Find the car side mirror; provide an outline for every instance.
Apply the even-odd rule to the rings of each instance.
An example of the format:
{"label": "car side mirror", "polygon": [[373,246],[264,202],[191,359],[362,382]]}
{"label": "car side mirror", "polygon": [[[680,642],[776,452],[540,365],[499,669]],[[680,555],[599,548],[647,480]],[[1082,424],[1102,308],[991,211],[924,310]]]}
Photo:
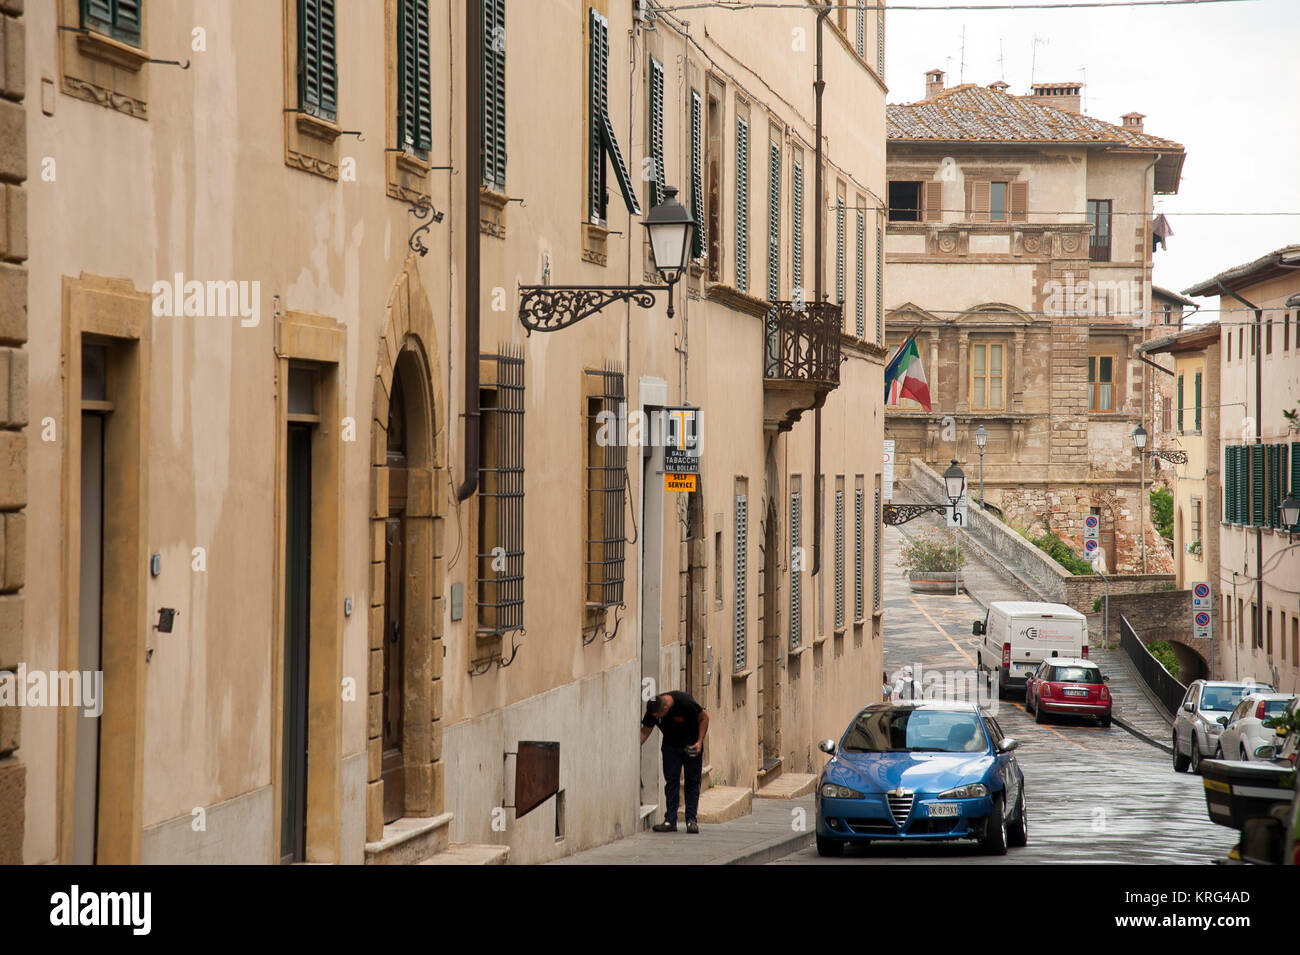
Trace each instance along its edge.
{"label": "car side mirror", "polygon": [[997,745],[997,751],[1000,753],[1010,752],[1018,748],[1020,744],[1019,740],[1013,737],[1004,737]]}
{"label": "car side mirror", "polygon": [[1194,705],[1190,701],[1183,703],[1182,708],[1185,711],[1190,713],[1194,711]]}
{"label": "car side mirror", "polygon": [[984,622],[980,620],[973,621],[972,632],[973,635],[983,635],[985,631],[984,626]]}
{"label": "car side mirror", "polygon": [[1101,679],[1103,683],[1108,683],[1109,681],[1109,676],[1107,675],[1103,675]]}
{"label": "car side mirror", "polygon": [[824,739],[819,744],[818,748],[824,753],[834,755],[836,745],[834,739]]}
{"label": "car side mirror", "polygon": [[1263,745],[1258,747],[1254,750],[1254,754],[1257,758],[1271,760],[1275,758],[1278,748],[1272,745]]}

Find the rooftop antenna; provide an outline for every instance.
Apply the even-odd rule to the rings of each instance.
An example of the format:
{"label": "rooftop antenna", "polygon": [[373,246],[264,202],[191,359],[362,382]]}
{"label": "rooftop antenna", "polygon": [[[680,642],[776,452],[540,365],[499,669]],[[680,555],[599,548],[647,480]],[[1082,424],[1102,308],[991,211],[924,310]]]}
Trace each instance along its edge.
{"label": "rooftop antenna", "polygon": [[1003,38],[999,38],[999,79],[1005,82],[1005,68],[1004,45]]}
{"label": "rooftop antenna", "polygon": [[1036,55],[1038,47],[1049,45],[1050,40],[1038,34],[1034,34],[1031,43],[1032,47],[1031,66],[1031,88],[1036,76]]}
{"label": "rooftop antenna", "polygon": [[1082,82],[1083,90],[1083,94],[1081,98],[1081,112],[1086,114],[1088,110],[1088,91],[1086,76],[1086,65],[1080,67],[1083,78]]}
{"label": "rooftop antenna", "polygon": [[965,63],[964,56],[965,46],[966,28],[964,24],[963,25],[961,35],[961,56],[960,61],[959,84],[964,84],[964,71]]}

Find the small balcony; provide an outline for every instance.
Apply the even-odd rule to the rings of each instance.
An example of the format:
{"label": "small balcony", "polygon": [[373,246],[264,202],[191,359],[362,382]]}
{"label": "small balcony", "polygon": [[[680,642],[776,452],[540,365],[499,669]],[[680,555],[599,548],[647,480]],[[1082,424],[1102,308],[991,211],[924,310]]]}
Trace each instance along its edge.
{"label": "small balcony", "polygon": [[788,431],[804,412],[819,405],[826,395],[839,385],[841,357],[840,336],[842,325],[842,306],[828,302],[812,303],[783,301],[774,303],[766,318],[767,332],[765,355],[764,408],[764,426],[767,431]]}

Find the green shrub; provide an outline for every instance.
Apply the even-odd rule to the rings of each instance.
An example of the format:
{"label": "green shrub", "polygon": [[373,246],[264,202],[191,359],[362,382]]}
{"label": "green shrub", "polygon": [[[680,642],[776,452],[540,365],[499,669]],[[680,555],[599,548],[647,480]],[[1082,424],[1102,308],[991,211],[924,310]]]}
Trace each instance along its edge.
{"label": "green shrub", "polygon": [[1147,645],[1146,648],[1174,678],[1178,678],[1180,667],[1171,645],[1166,641],[1158,641]]}
{"label": "green shrub", "polygon": [[[957,550],[955,538],[950,531],[941,532],[930,531],[909,538],[901,550],[899,564],[906,573],[953,572],[957,570]],[[966,554],[960,556],[961,566],[966,566]]]}
{"label": "green shrub", "polygon": [[1092,565],[1086,560],[1076,555],[1066,543],[1049,529],[1046,533],[1039,537],[1030,539],[1033,544],[1051,557],[1062,567],[1074,575],[1090,575],[1094,573]]}
{"label": "green shrub", "polygon": [[1158,488],[1150,492],[1151,519],[1161,536],[1170,541],[1173,537],[1173,500],[1171,492],[1164,488]]}
{"label": "green shrub", "polygon": [[1095,599],[1093,605],[1093,612],[1101,612],[1102,599],[1099,597]]}

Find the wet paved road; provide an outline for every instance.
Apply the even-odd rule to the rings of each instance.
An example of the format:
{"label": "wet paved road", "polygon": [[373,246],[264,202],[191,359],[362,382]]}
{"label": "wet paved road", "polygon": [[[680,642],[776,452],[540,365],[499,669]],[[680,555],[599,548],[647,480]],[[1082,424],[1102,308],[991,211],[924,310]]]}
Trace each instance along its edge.
{"label": "wet paved road", "polygon": [[[814,847],[786,857],[776,864],[953,863],[1039,863],[1204,864],[1223,858],[1236,841],[1237,833],[1208,821],[1200,777],[1174,773],[1169,756],[1114,725],[1106,730],[1082,721],[1064,719],[1038,726],[1024,711],[1022,700],[999,701],[996,715],[1005,733],[1022,741],[1017,754],[1025,775],[1030,844],[1001,857],[983,856],[974,845],[958,843],[922,846],[879,843],[848,851],[843,859],[821,859]],[[892,566],[897,548],[896,532],[890,531],[886,559],[885,663],[891,672],[906,663],[922,671],[972,671],[976,662],[970,621],[984,614],[970,597],[912,594]]]}

